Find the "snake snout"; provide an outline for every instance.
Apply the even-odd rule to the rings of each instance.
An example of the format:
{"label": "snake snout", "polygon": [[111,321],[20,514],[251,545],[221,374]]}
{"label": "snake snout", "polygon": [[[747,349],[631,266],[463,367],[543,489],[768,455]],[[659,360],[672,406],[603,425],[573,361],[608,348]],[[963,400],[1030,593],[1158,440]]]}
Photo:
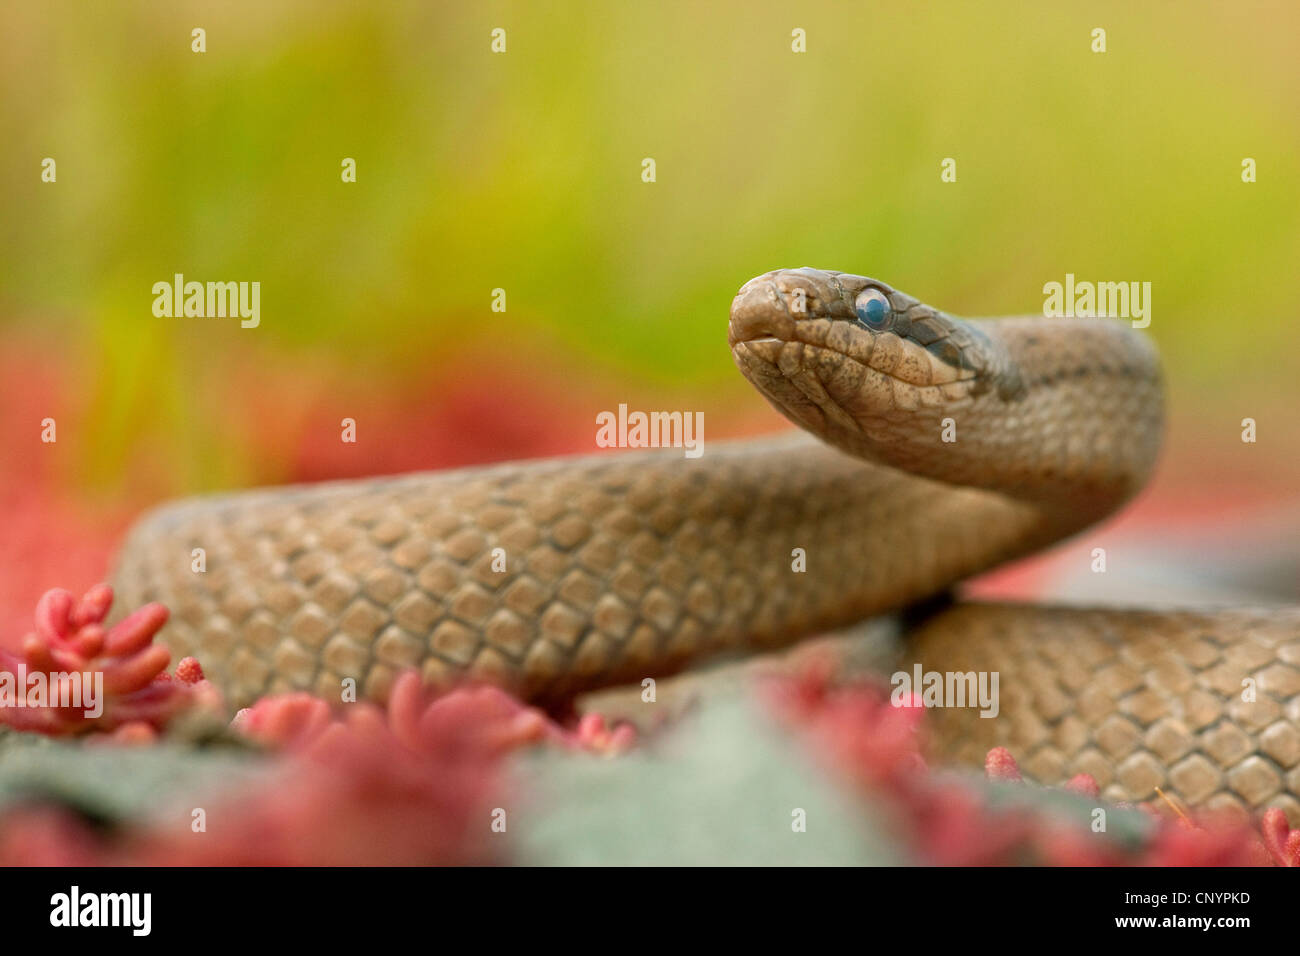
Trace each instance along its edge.
{"label": "snake snout", "polygon": [[745,284],[732,302],[728,331],[728,343],[734,349],[737,345],[764,339],[776,339],[788,342],[794,334],[795,320],[789,313],[775,286],[765,277],[760,277]]}
{"label": "snake snout", "polygon": [[852,317],[851,306],[844,302],[844,293],[834,274],[806,267],[798,269],[775,270],[752,279],[741,288],[732,303],[729,330],[729,344],[734,348],[739,344],[767,340],[790,342],[801,337],[799,324],[811,320]]}

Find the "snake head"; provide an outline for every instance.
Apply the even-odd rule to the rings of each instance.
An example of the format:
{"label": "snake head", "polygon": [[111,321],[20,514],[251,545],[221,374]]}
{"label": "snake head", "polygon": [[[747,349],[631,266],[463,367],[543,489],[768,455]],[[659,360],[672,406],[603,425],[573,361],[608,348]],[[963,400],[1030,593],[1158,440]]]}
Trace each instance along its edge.
{"label": "snake head", "polygon": [[734,299],[730,313],[729,342],[736,365],[779,411],[801,426],[852,453],[872,457],[878,446],[917,428],[918,420],[928,420],[995,388],[1005,398],[1022,389],[1014,368],[1002,360],[1001,353],[979,328],[943,314],[880,281],[851,274],[804,268],[769,272],[746,282]]}

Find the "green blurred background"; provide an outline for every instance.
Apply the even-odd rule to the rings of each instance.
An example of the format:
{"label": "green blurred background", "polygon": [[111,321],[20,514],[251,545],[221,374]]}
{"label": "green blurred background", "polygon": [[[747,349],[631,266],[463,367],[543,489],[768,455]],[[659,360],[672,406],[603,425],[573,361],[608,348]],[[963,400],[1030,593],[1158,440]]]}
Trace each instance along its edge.
{"label": "green blurred background", "polygon": [[[268,481],[327,477],[593,447],[594,412],[618,405],[705,410],[707,439],[780,426],[734,369],[725,348],[726,309],[737,287],[756,272],[804,264],[874,275],[958,315],[1039,312],[1044,281],[1078,278],[1153,282],[1153,334],[1167,359],[1173,418],[1165,484],[1206,489],[1207,498],[1289,495],[1297,485],[1296,280],[1300,233],[1300,73],[1295,67],[1296,3],[474,3],[170,2],[5,4],[0,17],[0,310],[8,380],[1,488],[16,511],[45,481],[73,527],[110,513],[112,534],[137,506],[166,495]],[[262,326],[248,331],[229,319],[155,319],[151,286],[180,272],[193,279],[261,281]],[[40,417],[61,414],[58,448],[37,444]],[[357,417],[360,443],[340,449],[338,421]],[[1242,445],[1239,421],[1259,419],[1260,444]],[[340,182],[342,158],[357,159],[358,182]],[[958,182],[940,182],[942,158],[957,159]],[[1258,160],[1258,183],[1241,182],[1241,160]],[[45,156],[57,159],[57,184],[39,180]],[[490,52],[492,28],[507,30],[507,53]],[[1107,29],[1107,53],[1090,51],[1092,28]],[[207,30],[207,53],[191,53],[192,28]],[[31,563],[31,543],[10,548],[11,564]],[[495,287],[507,289],[507,313],[489,311]],[[791,53],[793,28],[807,30],[807,53]],[[657,182],[641,182],[642,158],[656,159]]]}

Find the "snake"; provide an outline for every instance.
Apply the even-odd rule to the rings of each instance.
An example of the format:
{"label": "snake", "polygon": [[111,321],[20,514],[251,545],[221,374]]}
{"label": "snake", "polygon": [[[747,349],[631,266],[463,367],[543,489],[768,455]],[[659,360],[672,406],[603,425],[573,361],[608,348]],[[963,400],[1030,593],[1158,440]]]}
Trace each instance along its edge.
{"label": "snake", "polygon": [[728,344],[737,369],[798,429],[774,436],[714,443],[696,459],[675,450],[613,450],[586,455],[209,495],[161,505],[137,520],[118,555],[113,583],[124,608],[159,600],[172,611],[162,638],[174,653],[198,656],[207,674],[237,706],[274,692],[308,691],[334,700],[348,682],[367,698],[382,701],[399,673],[415,668],[430,686],[486,681],[545,705],[597,688],[639,682],[728,656],[778,651],[801,639],[916,607],[896,661],[900,671],[999,675],[997,717],[961,705],[933,709],[929,747],[943,760],[980,765],[990,747],[1006,746],[1031,778],[1052,784],[1088,772],[1109,799],[1146,801],[1157,787],[1193,806],[1250,812],[1277,805],[1300,825],[1300,609],[1286,607],[1167,611],[932,599],[970,576],[1042,549],[1111,515],[1142,488],[1159,457],[1164,415],[1162,369],[1152,341],[1125,322],[1103,318],[956,318],[870,277],[804,268],[770,271],[743,284],[729,309]]}

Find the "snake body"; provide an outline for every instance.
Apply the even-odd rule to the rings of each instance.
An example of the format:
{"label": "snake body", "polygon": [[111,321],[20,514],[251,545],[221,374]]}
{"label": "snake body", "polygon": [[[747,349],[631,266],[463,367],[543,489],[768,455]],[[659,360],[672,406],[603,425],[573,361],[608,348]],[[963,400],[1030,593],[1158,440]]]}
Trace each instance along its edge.
{"label": "snake body", "polygon": [[[871,278],[809,269],[770,272],[745,283],[732,304],[728,341],[740,371],[805,434],[714,445],[698,460],[673,452],[627,452],[247,492],[168,504],[144,517],[127,537],[114,581],[124,607],[162,600],[174,613],[163,636],[176,653],[194,654],[237,705],[271,692],[305,689],[333,698],[350,677],[366,696],[381,700],[398,672],[417,667],[431,684],[471,678],[499,683],[534,701],[555,701],[585,690],[665,674],[720,652],[773,648],[920,601],[983,569],[1037,550],[1112,513],[1143,485],[1156,459],[1164,420],[1160,364],[1150,342],[1119,322],[1031,317],[976,321],[955,319]],[[1091,772],[1109,797],[1145,800],[1158,785],[1196,805],[1281,806],[1300,824],[1300,614],[1292,610],[1169,613],[959,604],[926,620],[901,652],[899,667],[1000,673],[1000,716],[982,719],[973,707],[935,711],[935,748],[958,759],[978,762],[993,745],[1009,746],[1028,772],[1047,782]]]}

